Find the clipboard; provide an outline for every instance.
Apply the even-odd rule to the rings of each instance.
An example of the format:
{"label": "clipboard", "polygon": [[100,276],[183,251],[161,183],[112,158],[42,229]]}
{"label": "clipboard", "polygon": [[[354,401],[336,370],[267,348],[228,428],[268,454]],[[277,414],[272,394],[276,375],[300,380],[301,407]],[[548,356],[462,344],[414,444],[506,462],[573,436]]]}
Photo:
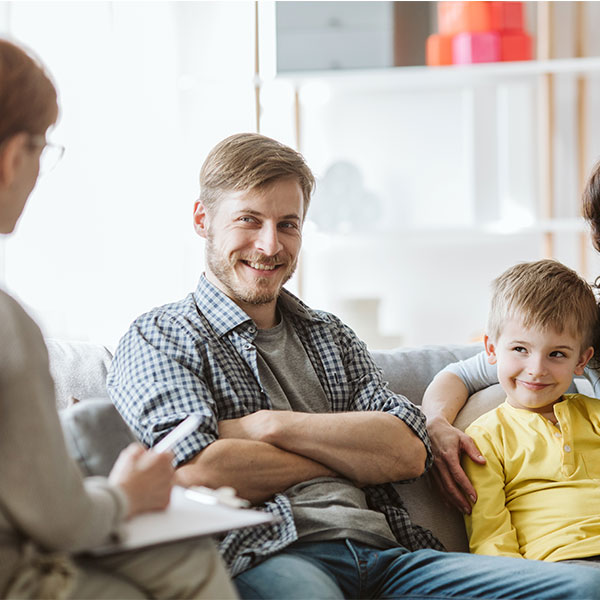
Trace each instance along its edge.
{"label": "clipboard", "polygon": [[258,510],[235,508],[219,503],[207,504],[196,501],[187,497],[185,487],[173,486],[170,503],[166,510],[139,515],[124,523],[117,539],[113,542],[87,550],[85,554],[95,556],[114,554],[181,540],[217,534],[234,529],[254,526],[275,521],[275,516]]}

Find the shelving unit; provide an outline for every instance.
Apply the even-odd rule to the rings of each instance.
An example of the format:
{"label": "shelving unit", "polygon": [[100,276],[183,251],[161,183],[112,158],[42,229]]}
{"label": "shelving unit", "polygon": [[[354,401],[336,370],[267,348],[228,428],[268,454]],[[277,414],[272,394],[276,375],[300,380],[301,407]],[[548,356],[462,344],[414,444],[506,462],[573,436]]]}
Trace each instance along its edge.
{"label": "shelving unit", "polygon": [[[577,58],[505,63],[490,63],[462,66],[432,67],[401,67],[380,69],[335,71],[287,72],[262,81],[263,90],[274,84],[292,87],[295,100],[294,117],[297,147],[302,151],[303,97],[313,89],[330,92],[340,96],[351,96],[366,90],[374,94],[449,91],[460,91],[474,94],[479,89],[499,88],[527,82],[536,88],[544,76],[564,76],[583,77],[600,72],[600,57]],[[540,212],[535,229],[551,233],[563,229],[561,225],[555,225],[552,211],[542,208],[551,204],[551,200],[539,200]],[[476,225],[492,231],[501,231],[506,228],[493,223],[483,222]],[[542,132],[546,138],[552,137],[552,132]],[[577,226],[584,232],[583,222]],[[550,254],[545,248],[542,254]],[[477,123],[471,123],[471,127],[475,128]],[[570,222],[579,222],[574,217]],[[473,120],[478,117],[474,113]],[[546,190],[546,195],[552,190]]]}
{"label": "shelving unit", "polygon": [[[383,69],[298,72],[287,72],[276,76],[277,81],[286,82],[299,91],[305,86],[314,83],[329,85],[341,91],[349,92],[367,88],[374,92],[385,91],[445,88],[455,88],[461,86],[471,87],[476,85],[490,83],[497,84],[547,74],[557,75],[562,74],[582,75],[600,72],[600,57],[579,58],[497,63],[484,63],[461,66],[428,67],[424,66],[404,67],[395,67]],[[269,84],[266,79],[263,84]]]}
{"label": "shelving unit", "polygon": [[[538,16],[537,31],[539,60],[440,67],[396,67],[369,69],[326,70],[278,73],[271,57],[275,56],[274,3],[262,3],[261,45],[271,60],[261,60],[261,68],[257,75],[262,92],[266,94],[276,87],[285,87],[291,97],[287,131],[293,130],[295,146],[306,154],[312,167],[332,161],[334,152],[314,148],[326,138],[315,137],[315,109],[308,104],[320,95],[330,97],[345,116],[364,99],[367,104],[375,99],[374,108],[365,103],[364,114],[369,123],[375,118],[378,128],[371,135],[384,137],[383,116],[376,114],[382,105],[391,106],[393,97],[398,99],[398,114],[390,113],[390,137],[406,130],[406,116],[402,111],[420,110],[417,98],[452,96],[460,124],[441,134],[447,136],[458,131],[457,150],[465,155],[464,162],[471,164],[465,177],[465,194],[457,199],[456,186],[448,191],[448,202],[457,201],[457,210],[471,209],[472,223],[443,222],[432,207],[435,224],[427,227],[423,206],[434,196],[426,185],[415,194],[415,188],[396,185],[398,202],[412,202],[422,214],[418,222],[389,219],[381,231],[362,231],[359,223],[350,236],[341,230],[329,232],[336,253],[346,243],[350,257],[358,244],[376,262],[386,250],[392,268],[398,268],[398,258],[390,255],[397,239],[398,252],[405,251],[404,236],[412,238],[460,240],[461,236],[480,240],[487,236],[504,245],[514,237],[528,240],[522,258],[515,252],[507,252],[513,261],[539,257],[555,257],[573,266],[590,279],[597,273],[589,273],[590,242],[586,226],[575,203],[588,170],[585,135],[591,136],[587,123],[586,100],[593,76],[600,75],[600,56],[585,56],[585,44],[579,44],[575,58],[550,58],[553,34],[552,3],[540,2],[536,5]],[[506,198],[518,205],[522,199],[533,217],[520,223],[511,221]],[[574,94],[568,112],[556,100],[557,88]],[[573,123],[568,141],[557,123],[567,112]],[[322,268],[314,256],[307,259],[302,278],[311,277],[310,270]],[[367,143],[365,151],[368,168],[373,166],[376,143]],[[489,279],[488,273],[473,273],[473,285],[479,280],[484,293]],[[584,23],[582,8],[578,6],[575,26],[581,30]],[[574,168],[564,162],[563,149],[567,144]],[[343,159],[348,155],[356,159],[340,142],[336,147]],[[348,128],[359,132],[362,124],[348,118]],[[423,148],[419,147],[418,161],[428,164]],[[392,168],[385,150],[381,149],[386,170]],[[424,117],[420,115],[414,128],[424,125]],[[435,178],[437,162],[431,165],[431,176]],[[371,170],[371,175],[380,176],[383,169]],[[563,179],[556,185],[557,167]],[[399,163],[407,156],[401,147]],[[538,248],[537,256],[532,255],[532,244]],[[527,160],[519,162],[518,158],[522,153]],[[403,119],[401,128],[394,120]],[[525,103],[528,109],[519,112]]]}

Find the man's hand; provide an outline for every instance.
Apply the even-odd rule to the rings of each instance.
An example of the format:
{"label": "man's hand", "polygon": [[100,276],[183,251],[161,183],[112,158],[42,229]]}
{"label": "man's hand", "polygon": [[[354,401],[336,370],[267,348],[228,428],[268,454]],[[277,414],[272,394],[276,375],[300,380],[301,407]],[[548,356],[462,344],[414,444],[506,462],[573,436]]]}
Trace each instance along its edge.
{"label": "man's hand", "polygon": [[129,499],[129,517],[146,512],[165,509],[169,503],[171,490],[174,479],[174,470],[172,464],[173,456],[172,452],[158,453],[146,450],[140,445],[134,442],[121,452],[109,476],[109,481],[123,490]]}
{"label": "man's hand", "polygon": [[471,438],[455,427],[442,417],[438,417],[428,421],[428,430],[434,455],[434,461],[432,473],[440,491],[447,502],[467,514],[471,514],[471,504],[475,502],[477,498],[476,491],[461,466],[461,453],[466,453],[471,459],[480,464],[485,464],[486,461]]}

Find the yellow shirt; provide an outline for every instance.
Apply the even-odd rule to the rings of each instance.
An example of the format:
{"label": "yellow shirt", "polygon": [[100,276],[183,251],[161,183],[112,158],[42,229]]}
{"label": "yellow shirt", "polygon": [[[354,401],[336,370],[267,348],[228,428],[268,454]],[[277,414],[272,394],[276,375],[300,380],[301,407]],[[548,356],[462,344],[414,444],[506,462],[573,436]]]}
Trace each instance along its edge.
{"label": "yellow shirt", "polygon": [[478,498],[471,515],[464,517],[472,553],[509,556],[551,561],[586,557],[600,554],[600,400],[577,394],[567,394],[553,409],[560,425],[555,425],[539,414],[512,407],[506,402],[473,422],[466,431],[474,440],[487,461],[486,465],[478,465],[466,457],[463,461],[464,468],[477,490]]}

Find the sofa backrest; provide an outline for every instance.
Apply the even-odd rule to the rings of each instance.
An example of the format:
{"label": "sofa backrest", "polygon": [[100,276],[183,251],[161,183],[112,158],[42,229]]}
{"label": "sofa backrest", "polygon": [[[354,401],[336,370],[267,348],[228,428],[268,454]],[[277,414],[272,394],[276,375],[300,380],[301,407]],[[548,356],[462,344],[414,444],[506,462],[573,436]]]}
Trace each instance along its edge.
{"label": "sofa backrest", "polygon": [[416,347],[402,347],[390,350],[375,350],[370,353],[383,373],[383,377],[389,384],[390,389],[394,392],[405,396],[415,404],[420,405],[426,388],[438,372],[450,363],[469,358],[483,350],[483,345],[478,343],[458,345],[432,345]]}

